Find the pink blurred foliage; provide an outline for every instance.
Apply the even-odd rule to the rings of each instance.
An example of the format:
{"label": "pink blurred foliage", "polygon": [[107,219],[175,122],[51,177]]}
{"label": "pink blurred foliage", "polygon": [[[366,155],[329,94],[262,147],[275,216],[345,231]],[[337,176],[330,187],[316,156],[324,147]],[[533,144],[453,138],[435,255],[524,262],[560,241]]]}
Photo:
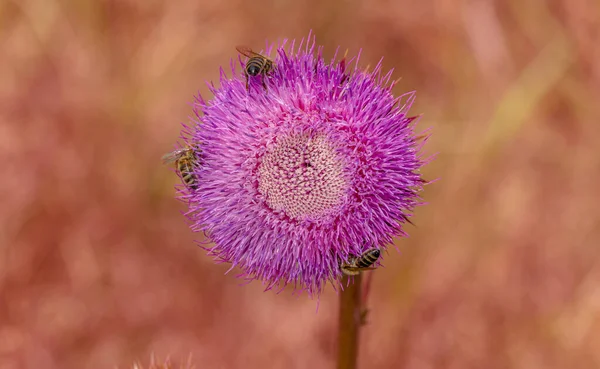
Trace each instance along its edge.
{"label": "pink blurred foliage", "polygon": [[176,176],[160,163],[160,155],[173,149],[181,124],[191,113],[190,102],[198,91],[208,96],[204,80],[218,80],[218,66],[228,65],[238,43],[263,47],[266,39],[301,38],[312,28],[330,58],[338,45],[355,53],[363,47],[362,63],[374,65],[384,54],[384,66],[402,78],[395,92],[419,91],[414,113],[425,113],[421,124],[434,130],[425,150],[439,155],[424,171],[427,178],[442,178],[422,194],[429,205],[418,209],[409,238],[396,241],[402,253],[385,255],[385,268],[375,273],[369,303],[369,323],[362,333],[361,368],[587,368],[600,366],[600,149],[600,50],[594,45],[600,36],[600,6],[595,0],[501,1],[480,2],[468,0],[291,2],[121,0],[88,2],[32,0],[0,2],[0,158],[3,164],[0,194],[0,368],[126,368],[155,354],[185,365],[190,354],[196,368],[334,367],[337,297],[330,288],[318,305],[303,295],[264,293],[259,282],[242,287],[225,265],[215,265],[193,241],[202,236],[191,233],[181,212],[185,207],[174,199]]}

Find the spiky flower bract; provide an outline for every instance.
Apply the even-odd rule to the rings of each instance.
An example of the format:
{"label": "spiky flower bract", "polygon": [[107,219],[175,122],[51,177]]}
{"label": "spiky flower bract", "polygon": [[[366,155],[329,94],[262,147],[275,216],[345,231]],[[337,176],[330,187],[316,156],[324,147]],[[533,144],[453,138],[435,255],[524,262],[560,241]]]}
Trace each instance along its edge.
{"label": "spiky flower bract", "polygon": [[[194,230],[204,232],[211,245],[205,247],[215,259],[239,267],[247,280],[262,280],[268,289],[290,284],[313,295],[319,295],[328,280],[335,286],[341,275],[340,263],[371,248],[385,249],[394,236],[404,235],[402,227],[419,201],[418,192],[424,184],[418,169],[424,164],[413,130],[416,118],[406,115],[415,98],[412,92],[396,98],[391,94],[390,73],[381,74],[381,61],[371,73],[358,68],[358,58],[324,61],[321,47],[316,48],[311,36],[296,47],[294,42],[275,47],[274,70],[265,79],[267,90],[263,88],[260,75],[252,77],[247,91],[242,58],[231,64],[232,78],[221,69],[220,87],[211,86],[213,100],[207,101],[198,96],[195,105],[196,118],[185,128],[182,137],[189,146],[198,146],[196,176],[199,185],[193,189],[182,187],[179,197],[189,204],[188,216]],[[268,47],[264,54],[268,57],[273,50]]]}

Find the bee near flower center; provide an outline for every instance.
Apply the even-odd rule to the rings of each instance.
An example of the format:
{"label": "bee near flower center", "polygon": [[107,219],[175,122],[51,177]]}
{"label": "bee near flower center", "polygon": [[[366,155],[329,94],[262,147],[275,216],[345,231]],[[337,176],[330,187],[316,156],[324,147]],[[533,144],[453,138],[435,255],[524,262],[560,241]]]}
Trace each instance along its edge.
{"label": "bee near flower center", "polygon": [[349,183],[344,174],[344,163],[339,156],[334,147],[325,135],[310,135],[305,133],[294,135],[278,140],[271,145],[263,157],[258,169],[258,190],[264,197],[268,206],[276,213],[284,213],[289,217],[296,220],[321,220],[325,219],[337,210],[343,204]]}

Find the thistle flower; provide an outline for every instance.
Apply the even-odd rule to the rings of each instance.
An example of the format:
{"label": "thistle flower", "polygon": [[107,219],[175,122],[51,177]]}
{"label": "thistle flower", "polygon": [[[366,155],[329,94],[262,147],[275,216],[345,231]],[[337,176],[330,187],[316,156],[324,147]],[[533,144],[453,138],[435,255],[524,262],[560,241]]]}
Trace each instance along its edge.
{"label": "thistle flower", "polygon": [[[324,61],[321,47],[316,48],[314,38],[309,37],[296,47],[294,42],[287,48],[285,42],[276,48],[273,73],[265,77],[266,91],[262,86],[261,76],[251,76],[247,90],[242,58],[238,58],[242,71],[231,61],[231,78],[221,68],[219,88],[211,85],[213,100],[205,101],[199,96],[195,103],[196,118],[182,131],[182,138],[189,147],[197,147],[196,156],[198,164],[193,171],[198,183],[192,188],[181,186],[179,197],[189,204],[188,216],[193,230],[204,232],[208,241],[205,247],[217,261],[230,263],[240,268],[245,279],[262,281],[268,289],[294,284],[296,289],[305,290],[312,296],[319,295],[328,280],[335,286],[341,275],[339,264],[372,248],[385,249],[395,236],[406,235],[401,228],[419,202],[418,192],[424,183],[418,169],[424,164],[413,130],[417,117],[406,116],[415,98],[413,91],[395,99],[391,92],[390,73],[381,73],[381,61],[371,73],[358,68],[358,58]],[[270,56],[272,46],[264,54]]]}

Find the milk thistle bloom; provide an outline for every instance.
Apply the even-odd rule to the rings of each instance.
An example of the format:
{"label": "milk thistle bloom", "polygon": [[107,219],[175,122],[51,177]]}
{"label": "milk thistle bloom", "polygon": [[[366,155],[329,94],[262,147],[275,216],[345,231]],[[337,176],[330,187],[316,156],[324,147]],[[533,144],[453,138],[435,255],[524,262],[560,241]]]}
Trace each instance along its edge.
{"label": "milk thistle bloom", "polygon": [[[406,115],[414,99],[414,92],[395,98],[391,93],[390,73],[381,74],[381,61],[371,73],[358,68],[358,59],[324,61],[321,47],[316,48],[314,38],[309,37],[296,47],[294,42],[275,47],[274,70],[265,78],[267,90],[262,87],[261,75],[251,77],[248,91],[243,70],[243,61],[231,62],[231,78],[221,68],[219,88],[211,85],[212,100],[206,101],[199,96],[194,104],[196,117],[181,133],[186,145],[197,148],[198,165],[194,171],[198,184],[192,188],[181,186],[179,197],[189,205],[188,215],[194,231],[203,231],[209,243],[205,247],[217,261],[229,263],[240,268],[242,277],[263,282],[268,289],[294,284],[297,290],[306,290],[312,296],[318,296],[329,280],[335,287],[341,275],[340,263],[371,248],[385,249],[394,236],[405,235],[402,227],[420,201],[418,194],[424,183],[418,170],[424,164],[413,128],[417,118]],[[264,53],[270,55],[272,47]]]}

